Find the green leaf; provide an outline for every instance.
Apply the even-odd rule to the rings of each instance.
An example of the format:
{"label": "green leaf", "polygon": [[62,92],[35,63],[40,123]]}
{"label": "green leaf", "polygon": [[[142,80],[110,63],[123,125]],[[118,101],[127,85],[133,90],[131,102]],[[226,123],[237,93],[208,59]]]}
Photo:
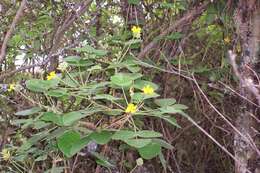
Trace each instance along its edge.
{"label": "green leaf", "polygon": [[82,118],[86,117],[87,116],[89,115],[85,114],[84,114],[78,111],[76,111],[72,112],[66,113],[62,115],[62,125],[66,126],[70,126],[71,125],[75,122],[81,119]]}
{"label": "green leaf", "polygon": [[37,113],[41,111],[41,108],[37,107],[35,107],[21,111],[15,113],[15,115],[22,116],[26,116],[31,115]]}
{"label": "green leaf", "polygon": [[148,115],[148,116],[157,117],[162,119],[179,128],[181,127],[177,124],[177,123],[175,118],[170,116],[171,115],[164,115],[164,112],[160,112],[154,111],[149,114]]}
{"label": "green leaf", "polygon": [[159,144],[160,146],[170,150],[174,149],[173,148],[173,146],[165,141],[161,139],[154,138],[153,140],[152,138],[152,142]]}
{"label": "green leaf", "polygon": [[59,138],[61,136],[67,131],[68,131],[67,127],[58,127],[58,128],[51,132],[50,132],[46,138],[47,141],[51,140],[55,138]]}
{"label": "green leaf", "polygon": [[61,115],[56,114],[52,112],[47,112],[43,113],[43,114],[41,118],[41,120],[49,122],[53,122],[53,123],[58,125],[60,126],[64,125],[63,124],[62,120]]}
{"label": "green leaf", "polygon": [[65,58],[64,57],[64,61],[70,64],[70,63],[74,64],[79,62],[81,58],[82,57],[76,56],[69,56]]}
{"label": "green leaf", "polygon": [[72,112],[66,113],[62,115],[59,115],[52,112],[47,112],[42,115],[41,120],[52,122],[60,126],[69,126],[73,124],[75,122],[91,114],[92,113],[88,111],[84,111],[84,113],[80,111],[76,111]]}
{"label": "green leaf", "polygon": [[141,102],[146,99],[153,98],[161,96],[155,93],[151,94],[148,95],[140,92],[137,92],[135,93],[130,97],[132,98],[134,103],[138,103]]}
{"label": "green leaf", "polygon": [[161,146],[159,144],[151,142],[152,143],[150,143],[147,145],[141,148],[138,148],[138,151],[142,158],[146,159],[148,160],[153,158],[157,156],[161,151]]}
{"label": "green leaf", "polygon": [[38,130],[42,128],[47,127],[49,124],[50,126],[50,123],[46,123],[46,122],[40,120],[36,120],[33,124],[33,128]]}
{"label": "green leaf", "polygon": [[[64,83],[68,86],[74,88],[78,87],[80,84],[79,85],[78,81],[76,81],[73,77],[69,76],[66,76],[63,80]],[[70,74],[71,76],[71,73]]]}
{"label": "green leaf", "polygon": [[175,106],[174,105],[170,106],[167,106],[159,108],[162,113],[173,114],[184,112],[180,109],[183,108],[181,109],[186,109],[188,108],[184,105],[178,106],[180,105]]}
{"label": "green leaf", "polygon": [[112,137],[113,140],[125,140],[136,137],[136,133],[134,131],[124,130],[119,130],[121,131],[117,131]]}
{"label": "green leaf", "polygon": [[52,97],[58,97],[56,98],[62,97],[68,95],[67,91],[64,89],[58,89],[54,90],[51,90],[47,92],[47,96],[48,95]]}
{"label": "green leaf", "polygon": [[64,133],[64,134],[57,139],[58,148],[63,152],[65,156],[69,158],[76,154],[78,152],[88,144],[91,140],[89,136],[88,136],[81,138],[80,139],[80,135],[78,132],[71,130]]}
{"label": "green leaf", "polygon": [[113,140],[120,140],[127,141],[129,139],[137,137],[146,138],[150,138],[161,137],[162,135],[163,134],[153,131],[147,130],[143,130],[135,132],[134,131],[126,130],[119,130],[121,131],[117,131],[112,137]]}
{"label": "green leaf", "polygon": [[142,80],[138,79],[140,80],[136,80],[134,84],[134,87],[141,90],[146,86],[149,85],[150,86],[155,90],[157,90],[159,88],[158,85],[155,84],[155,83],[148,81]]}
{"label": "green leaf", "polygon": [[189,108],[185,105],[181,104],[177,104],[170,106],[176,109],[179,109],[184,110]]}
{"label": "green leaf", "polygon": [[135,103],[139,103],[143,101],[144,99],[145,101],[145,95],[143,93],[139,92],[136,92],[132,95],[131,96],[132,102]]}
{"label": "green leaf", "polygon": [[74,66],[78,66],[87,67],[93,65],[93,62],[91,60],[87,60],[80,58],[82,57],[76,56],[69,56],[65,58],[64,57],[64,61],[68,63],[69,65]]}
{"label": "green leaf", "polygon": [[143,138],[149,138],[162,137],[162,134],[158,132],[147,130],[141,130],[143,131],[138,131],[137,130],[136,135]]}
{"label": "green leaf", "polygon": [[154,103],[161,107],[171,106],[172,105],[176,103],[176,100],[172,98],[167,98],[165,99],[157,99],[153,102],[156,102]]}
{"label": "green leaf", "polygon": [[68,158],[73,156],[73,153],[71,153],[71,149],[75,143],[79,141],[80,139],[80,134],[77,132],[70,130],[72,131],[69,131],[63,134],[61,137],[57,139],[57,143],[59,148],[64,154]]}
{"label": "green leaf", "polygon": [[135,80],[143,76],[139,73],[118,73],[113,76],[111,76],[111,80],[112,84],[122,87],[126,87],[131,85],[133,82]]}
{"label": "green leaf", "polygon": [[130,72],[135,73],[139,72],[141,69],[139,66],[126,66],[126,67]]}
{"label": "green leaf", "polygon": [[90,138],[96,142],[97,144],[101,144],[101,145],[105,144],[109,142],[113,134],[111,132],[107,131],[102,131],[100,132],[94,132],[90,134]]}
{"label": "green leaf", "polygon": [[107,51],[105,50],[96,49],[89,45],[87,45],[81,48],[73,48],[73,50],[75,50],[79,52],[87,52],[85,53],[93,54],[97,56],[105,56],[107,53]]}
{"label": "green leaf", "polygon": [[11,122],[12,125],[21,125],[27,123],[33,123],[33,119],[29,118],[27,119],[16,119]]}
{"label": "green leaf", "polygon": [[70,154],[73,155],[77,153],[82,149],[87,146],[87,145],[91,140],[92,139],[88,136],[87,136],[85,137],[84,137],[77,141],[73,143],[73,144],[70,150]]}
{"label": "green leaf", "polygon": [[92,152],[92,155],[97,158],[96,162],[98,162],[96,163],[102,166],[110,168],[111,167],[115,167],[115,165],[111,164],[105,157],[100,154],[96,152]]}
{"label": "green leaf", "polygon": [[141,148],[149,144],[149,142],[150,144],[152,140],[150,139],[127,139],[125,140],[124,141],[124,142],[131,146],[135,148]]}
{"label": "green leaf", "polygon": [[19,45],[21,42],[22,44],[23,39],[24,40],[22,36],[17,34],[12,37],[11,38],[9,42],[9,44],[15,47]]}
{"label": "green leaf", "polygon": [[159,155],[160,162],[161,162],[164,169],[166,172],[167,166],[167,165],[166,161],[162,152],[160,152]]}
{"label": "green leaf", "polygon": [[29,149],[35,144],[37,143],[48,135],[48,131],[44,131],[39,133],[38,133],[33,136],[21,145],[21,147],[17,150],[20,152],[25,151]]}
{"label": "green leaf", "polygon": [[173,117],[168,116],[165,116],[161,117],[161,118],[173,125],[179,128],[181,128],[177,123],[176,119]]}
{"label": "green leaf", "polygon": [[93,98],[97,100],[98,100],[102,99],[111,101],[119,100],[122,98],[117,98],[111,95],[107,94],[101,94],[97,95]]}
{"label": "green leaf", "polygon": [[35,79],[31,79],[31,80],[26,81],[26,87],[30,90],[36,92],[46,92],[48,89],[57,87],[57,86],[59,82],[59,80],[58,79],[46,80]]}

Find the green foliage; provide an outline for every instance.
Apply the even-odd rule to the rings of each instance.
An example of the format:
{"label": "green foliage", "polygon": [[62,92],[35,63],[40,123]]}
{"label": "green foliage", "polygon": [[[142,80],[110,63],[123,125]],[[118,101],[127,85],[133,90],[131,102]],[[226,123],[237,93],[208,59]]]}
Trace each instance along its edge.
{"label": "green foliage", "polygon": [[[44,161],[56,154],[65,159],[70,159],[86,147],[92,140],[100,146],[113,143],[127,145],[126,152],[134,150],[144,159],[151,159],[158,156],[165,168],[166,162],[161,151],[167,149],[171,150],[173,147],[165,141],[162,134],[153,130],[145,124],[146,119],[162,120],[176,128],[181,128],[174,117],[178,115],[187,116],[185,112],[188,108],[185,104],[180,104],[173,98],[162,98],[161,91],[163,86],[156,82],[152,82],[152,79],[157,72],[163,71],[165,65],[164,58],[169,59],[169,65],[180,67],[180,73],[187,68],[187,76],[192,73],[214,82],[224,77],[229,73],[228,64],[224,55],[220,55],[222,59],[220,64],[216,57],[207,56],[217,48],[223,48],[228,46],[222,41],[228,29],[216,23],[217,18],[222,22],[228,21],[229,16],[222,12],[226,7],[225,1],[220,1],[210,5],[205,13],[191,25],[190,31],[195,32],[190,35],[180,28],[163,37],[157,37],[166,28],[177,20],[189,8],[190,1],[185,1],[127,0],[132,7],[136,7],[145,3],[148,8],[152,6],[152,11],[147,11],[146,22],[136,19],[129,21],[123,21],[111,22],[111,16],[117,16],[121,17],[120,8],[116,7],[103,8],[104,3],[101,10],[100,26],[93,25],[86,29],[85,22],[90,22],[94,17],[86,13],[75,23],[74,28],[65,32],[63,37],[64,41],[61,45],[72,44],[71,40],[80,42],[72,48],[65,47],[62,59],[69,65],[66,69],[57,71],[56,77],[48,81],[45,75],[26,80],[26,90],[16,92],[24,94],[27,100],[33,105],[30,109],[26,109],[15,114],[16,119],[12,120],[12,125],[30,133],[24,133],[23,140],[14,144],[18,147],[14,150],[21,162],[30,159],[36,161]],[[37,10],[32,10],[34,22],[22,21],[9,41],[8,46],[8,62],[13,62],[12,58],[23,52],[27,53],[23,60],[36,61],[40,58],[45,58],[53,43],[52,37],[56,26],[60,21],[56,23],[55,19],[64,15],[63,8],[66,2],[55,3],[47,2]],[[137,60],[136,56],[143,50],[143,46],[154,40],[158,42],[159,57],[154,51],[145,59]],[[174,55],[174,57],[167,57],[164,53],[169,52],[168,48],[185,42],[187,45],[191,44],[189,48],[181,47],[184,55]],[[96,152],[90,154],[95,157],[97,163],[106,167],[113,167],[108,158]],[[132,38],[130,24],[142,26],[142,38],[138,39]],[[207,95],[220,101],[223,95],[216,91],[212,91]],[[89,7],[89,12],[94,14],[98,8],[96,2]],[[145,94],[143,89],[149,85],[154,91],[150,94]],[[136,106],[136,110],[130,113],[126,111],[129,104]],[[55,167],[50,172],[57,168],[57,172],[64,168]],[[203,84],[207,90],[208,80]],[[179,84],[175,85],[181,87],[186,87]],[[200,53],[205,50],[205,55]],[[202,42],[206,39],[206,45]],[[24,48],[28,51],[19,50]]]}
{"label": "green foliage", "polygon": [[[15,113],[19,116],[29,117],[23,120],[16,120],[16,123],[23,124],[23,129],[30,127],[35,127],[39,132],[25,142],[19,149],[24,156],[28,156],[32,147],[37,147],[36,144],[41,141],[51,142],[54,146],[53,150],[58,150],[62,152],[66,158],[70,158],[83,149],[92,141],[100,145],[104,145],[112,141],[122,142],[137,150],[142,158],[147,159],[151,159],[157,156],[161,153],[162,147],[172,149],[171,145],[162,139],[162,134],[151,130],[141,130],[145,127],[136,123],[138,121],[143,121],[143,117],[147,116],[160,118],[175,126],[179,127],[175,119],[172,115],[176,113],[184,114],[183,110],[188,107],[176,103],[176,99],[153,99],[160,95],[154,92],[159,89],[159,86],[151,81],[145,80],[144,75],[138,72],[140,68],[136,61],[126,58],[119,57],[116,61],[111,61],[106,59],[107,51],[98,49],[91,46],[85,46],[81,48],[72,48],[81,54],[81,56],[68,56],[64,60],[70,66],[60,74],[49,74],[48,76],[54,75],[49,80],[41,79],[31,79],[26,82],[26,87],[35,94],[46,98],[46,102],[38,103],[36,107]],[[102,124],[95,130],[85,127],[84,123],[94,124],[99,116],[106,117],[114,116],[115,120],[111,125]],[[107,161],[108,160],[98,153],[94,152],[92,154],[96,159],[97,163],[103,166],[110,167],[114,165]],[[129,103],[134,103],[137,107],[133,114],[125,112]],[[101,81],[90,80],[89,76],[95,79],[100,73],[104,74]],[[46,155],[36,157],[36,161],[48,159]],[[151,88],[151,93],[144,93],[144,88],[148,86]],[[72,106],[68,99],[74,98]],[[47,142],[44,146],[46,151],[48,146]],[[81,107],[84,101],[85,106]]]}
{"label": "green foliage", "polygon": [[[13,126],[8,129],[11,133],[7,141],[11,148],[12,160],[6,162],[9,172],[28,172],[39,171],[35,167],[41,164],[47,172],[63,172],[75,158],[82,159],[81,154],[85,152],[92,143],[97,144],[97,149],[88,153],[98,164],[109,169],[116,166],[110,159],[106,157],[107,153],[97,153],[106,145],[124,152],[136,152],[140,158],[136,166],[142,165],[143,159],[152,159],[158,156],[164,168],[170,168],[164,156],[165,150],[172,150],[173,146],[166,142],[167,137],[154,130],[160,130],[157,125],[151,126],[147,121],[157,124],[161,119],[166,125],[166,131],[179,131],[180,126],[175,119],[177,114],[186,117],[187,106],[197,120],[201,119],[200,105],[198,90],[191,92],[190,83],[186,83],[180,76],[190,79],[194,76],[208,97],[218,105],[223,105],[223,99],[226,93],[222,93],[218,80],[231,85],[233,78],[230,74],[229,63],[226,56],[226,49],[236,49],[241,53],[240,41],[232,37],[234,27],[231,21],[232,8],[223,0],[210,2],[206,10],[197,20],[193,21],[193,16],[187,23],[183,23],[163,37],[159,36],[182,18],[195,6],[200,5],[200,1],[176,0],[161,0],[93,1],[83,14],[78,14],[79,6],[84,4],[85,0],[66,1],[53,0],[49,1],[27,1],[29,7],[24,10],[13,31],[7,45],[6,54],[6,60],[1,66],[1,74],[10,71],[19,69],[21,64],[16,64],[18,60],[23,63],[22,68],[28,65],[39,64],[49,58],[57,58],[66,64],[67,68],[58,68],[54,78],[48,80],[50,74],[46,74],[49,65],[55,68],[55,64],[42,65],[19,72],[4,81],[8,83],[16,83],[19,87],[3,96],[0,90],[0,104],[1,124],[3,116]],[[1,22],[0,33],[4,36],[10,27],[21,1],[12,1],[4,0],[0,4]],[[190,137],[176,142],[177,158],[185,161],[185,165],[192,165],[192,170],[182,172],[200,172],[194,169],[199,163],[194,166],[186,160],[196,160],[199,154],[195,153],[193,143],[189,143]],[[157,45],[146,53],[146,57],[142,59],[135,58],[154,40]],[[141,38],[135,39],[131,31],[132,26],[141,26]],[[10,112],[5,112],[12,103],[19,111],[12,116]],[[12,171],[9,165],[15,162],[23,163],[24,169],[19,166]],[[132,169],[134,164],[130,161],[122,160],[121,164],[125,163],[127,168]],[[148,86],[152,88],[147,94],[143,89]],[[26,80],[25,87],[19,86],[22,82]],[[232,172],[228,171],[217,170],[221,172]],[[218,110],[225,110],[223,106]],[[13,134],[13,127],[17,132]],[[173,97],[178,98],[178,103]],[[8,102],[14,98],[14,102]],[[171,73],[176,75],[167,76]],[[129,104],[131,109],[127,110]],[[0,89],[5,88],[0,85]]]}

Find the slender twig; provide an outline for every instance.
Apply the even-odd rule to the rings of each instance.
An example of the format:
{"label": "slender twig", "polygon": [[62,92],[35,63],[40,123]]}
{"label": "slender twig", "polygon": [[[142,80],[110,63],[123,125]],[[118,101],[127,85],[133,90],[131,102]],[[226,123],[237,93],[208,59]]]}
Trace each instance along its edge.
{"label": "slender twig", "polygon": [[[240,161],[230,152],[222,145],[213,137],[205,130],[200,126],[199,127],[198,123],[196,123],[193,119],[188,116],[187,115],[188,120],[194,125],[208,137],[219,147],[227,154],[235,161],[238,163],[240,163]],[[251,171],[247,169],[247,171],[246,169],[247,173],[252,173]]]}
{"label": "slender twig", "polygon": [[[180,26],[187,25],[187,23],[193,23],[190,21],[192,21],[202,14],[206,9],[207,5],[208,7],[209,2],[206,2],[201,5],[202,6],[196,7],[195,7],[187,12],[181,19],[175,22],[163,31],[158,37],[159,38],[161,38],[167,35],[172,32],[178,28],[180,28]],[[158,41],[157,39],[152,40],[149,44],[145,46],[143,50],[139,53],[138,58],[140,59],[142,58],[149,52],[157,45]]]}
{"label": "slender twig", "polygon": [[233,68],[233,70],[235,74],[239,79],[242,85],[242,87],[246,87],[246,89],[252,93],[254,95],[258,102],[258,105],[260,105],[260,94],[254,83],[253,79],[250,77],[246,77],[243,75],[239,73],[237,65],[235,61],[236,59],[236,54],[234,53],[230,50],[229,51],[229,56],[230,62]]}
{"label": "slender twig", "polygon": [[38,67],[46,66],[49,62],[51,57],[57,56],[62,54],[65,50],[73,47],[79,43],[79,42],[80,41],[76,42],[75,43],[68,46],[62,49],[61,49],[55,53],[49,55],[49,57],[47,56],[43,62],[36,63],[31,65],[27,65],[27,66],[25,65],[20,67],[20,68],[10,71],[4,72],[3,74],[1,73],[0,77],[0,81],[1,81],[6,78],[15,74],[22,71],[33,68]]}
{"label": "slender twig", "polygon": [[21,4],[15,16],[9,29],[6,34],[2,44],[0,55],[0,64],[2,64],[5,59],[6,54],[7,44],[9,40],[10,39],[12,34],[15,29],[15,27],[20,18],[23,14],[23,11],[26,6],[27,2],[27,0],[23,0],[21,3]]}
{"label": "slender twig", "polygon": [[195,75],[192,75],[194,80],[194,82],[200,92],[208,103],[221,118],[240,136],[253,148],[254,148],[256,152],[260,155],[260,152],[256,146],[255,148],[255,144],[247,137],[238,130],[224,115],[212,104],[206,95],[202,90],[194,76]]}

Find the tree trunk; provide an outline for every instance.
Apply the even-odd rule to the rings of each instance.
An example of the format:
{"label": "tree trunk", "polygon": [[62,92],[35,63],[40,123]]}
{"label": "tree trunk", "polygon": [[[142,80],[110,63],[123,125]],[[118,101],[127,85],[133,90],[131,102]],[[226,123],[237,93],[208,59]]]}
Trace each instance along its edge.
{"label": "tree trunk", "polygon": [[[237,33],[240,38],[242,48],[242,52],[239,69],[237,69],[240,73],[240,77],[241,75],[239,90],[240,88],[240,94],[249,99],[255,102],[260,105],[259,95],[259,90],[253,86],[259,85],[259,81],[257,81],[257,76],[259,76],[259,72],[257,72],[257,67],[259,64],[260,60],[258,52],[259,52],[260,24],[260,14],[259,1],[253,0],[240,0],[234,16],[234,20],[236,25]],[[234,151],[236,160],[235,167],[235,172],[238,173],[248,173],[246,172],[256,173],[257,169],[257,160],[259,156],[258,150],[256,145],[254,145],[256,142],[256,137],[255,133],[256,129],[256,120],[251,117],[258,117],[259,115],[257,107],[243,100],[240,107],[240,112],[236,120],[236,128],[242,133],[240,134],[236,133],[234,137]],[[251,85],[248,84],[250,81]]]}

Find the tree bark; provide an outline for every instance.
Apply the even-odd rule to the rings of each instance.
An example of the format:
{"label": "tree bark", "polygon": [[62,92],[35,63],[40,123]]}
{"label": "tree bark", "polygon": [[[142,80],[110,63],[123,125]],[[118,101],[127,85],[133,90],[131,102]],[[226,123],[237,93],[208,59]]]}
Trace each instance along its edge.
{"label": "tree bark", "polygon": [[[259,48],[259,26],[260,20],[259,5],[259,1],[253,0],[243,1],[245,0],[240,0],[237,7],[234,17],[235,22],[238,36],[240,37],[242,49],[242,53],[240,61],[240,65],[237,70],[239,73],[240,84],[239,86],[240,94],[249,99],[255,102],[260,106],[260,96],[259,89],[255,86],[259,85],[259,81],[257,79],[259,75],[256,68],[259,61],[259,55],[257,55]],[[242,134],[235,133],[234,138],[234,152],[236,160],[235,167],[235,173],[245,173],[249,172],[254,173],[257,171],[257,160],[259,157],[258,147],[255,145],[256,137],[254,131],[256,128],[256,123],[252,116],[253,115],[257,117],[258,108],[248,102],[242,101],[240,108],[240,112],[237,117],[236,122],[236,127]]]}

